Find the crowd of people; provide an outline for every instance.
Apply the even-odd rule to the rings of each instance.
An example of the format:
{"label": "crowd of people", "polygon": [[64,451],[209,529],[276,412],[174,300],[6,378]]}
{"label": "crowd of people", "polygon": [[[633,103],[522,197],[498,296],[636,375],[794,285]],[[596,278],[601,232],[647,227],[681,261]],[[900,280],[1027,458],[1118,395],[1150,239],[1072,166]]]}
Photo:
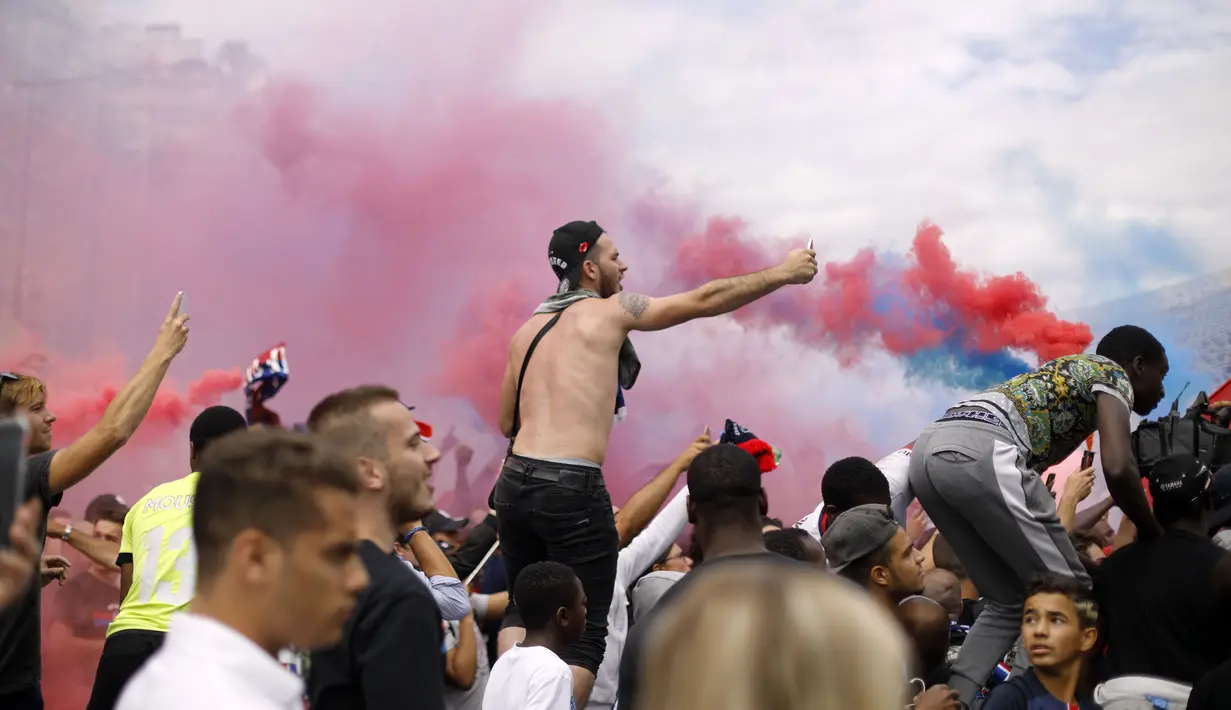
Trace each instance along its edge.
{"label": "crowd of people", "polygon": [[[138,429],[170,364],[188,342],[188,318],[177,295],[147,359],[86,436],[54,449],[48,384],[27,373],[0,373],[0,416],[24,417],[31,430],[22,499],[0,555],[0,709],[266,709],[651,710],[953,709],[1231,708],[1231,551],[1231,468],[1214,471],[1188,454],[1167,455],[1142,476],[1130,442],[1131,413],[1148,414],[1161,401],[1168,362],[1162,343],[1140,327],[1122,325],[1103,336],[1094,353],[1066,356],[956,403],[908,445],[877,461],[848,456],[817,472],[815,511],[791,527],[774,518],[762,477],[776,468],[779,452],[730,419],[716,440],[708,429],[622,505],[613,505],[602,472],[610,429],[623,415],[641,365],[628,336],[727,313],[782,288],[808,284],[818,272],[812,249],[793,250],[779,266],[657,299],[622,291],[625,265],[610,235],[594,222],[572,222],[554,232],[548,250],[558,288],[513,336],[501,394],[500,430],[510,441],[503,463],[492,463],[489,505],[463,519],[438,509],[431,471],[447,455],[465,470],[473,451],[431,442],[432,429],[394,388],[364,384],[322,397],[296,432],[220,405],[203,410],[190,426],[184,476],[160,484],[129,506],[117,495],[95,497],[79,519],[58,509],[64,493],[98,470]],[[1095,468],[1074,472],[1057,493],[1042,476],[1095,435],[1110,497],[1091,504]],[[39,582],[56,593],[45,606]]]}

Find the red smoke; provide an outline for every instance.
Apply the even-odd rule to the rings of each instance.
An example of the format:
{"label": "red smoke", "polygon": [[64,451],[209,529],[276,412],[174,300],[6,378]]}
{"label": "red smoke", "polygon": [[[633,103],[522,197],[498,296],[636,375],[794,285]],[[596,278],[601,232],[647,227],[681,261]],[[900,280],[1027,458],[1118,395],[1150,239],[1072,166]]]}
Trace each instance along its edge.
{"label": "red smoke", "polygon": [[[288,423],[300,421],[314,402],[330,391],[367,382],[390,383],[445,432],[443,396],[464,398],[493,423],[510,333],[556,285],[545,256],[550,230],[573,219],[596,219],[615,235],[630,265],[629,287],[656,295],[679,285],[668,273],[680,238],[698,225],[696,213],[666,195],[647,201],[624,135],[610,124],[608,106],[518,94],[510,76],[519,41],[513,6],[501,3],[494,12],[468,12],[463,21],[380,22],[377,13],[334,13],[368,17],[370,34],[351,38],[326,35],[329,60],[342,63],[355,53],[372,59],[352,73],[357,86],[379,74],[386,92],[359,108],[309,80],[272,79],[263,89],[232,93],[213,84],[218,72],[184,63],[136,81],[66,83],[50,91],[0,91],[0,178],[22,188],[0,200],[0,361],[46,379],[60,446],[92,425],[151,345],[171,294],[183,290],[192,319],[190,341],[171,370],[180,383],[205,372],[185,388],[169,381],[142,429],[103,469],[67,493],[63,506],[79,515],[94,494],[116,491],[132,502],[156,484],[188,474],[185,422],[214,397],[240,409],[238,373],[210,371],[240,365],[275,341],[295,350],[291,379],[272,404]],[[815,505],[820,471],[834,456],[877,453],[828,387],[811,375],[809,354],[775,349],[762,338],[737,338],[726,321],[633,337],[646,364],[637,387],[627,394],[631,418],[614,430],[606,468],[617,501],[643,483],[647,462],[667,462],[703,430],[732,417],[784,450],[783,466],[766,478],[776,515],[795,518]],[[476,449],[475,466],[491,461],[505,445],[491,429],[464,442]],[[0,46],[0,77],[55,76],[63,67],[14,65]],[[797,307],[798,293],[782,293],[755,312]],[[453,465],[446,459],[436,474],[436,487],[447,492]],[[731,260],[722,275],[749,269],[752,262]],[[367,56],[367,46],[381,44],[397,51]],[[471,479],[491,483],[491,463]]]}
{"label": "red smoke", "polygon": [[[141,434],[148,434],[150,430],[173,431],[186,424],[203,408],[219,404],[222,396],[236,391],[242,386],[242,377],[239,371],[208,370],[196,380],[189,383],[182,393],[164,387],[158,392],[141,428]],[[106,384],[97,394],[60,398],[55,396],[54,384],[48,404],[57,416],[54,432],[60,442],[72,441],[90,429],[98,421],[119,390],[116,384]]]}
{"label": "red smoke", "polygon": [[[758,326],[790,326],[792,335],[802,343],[826,348],[846,364],[853,364],[868,347],[881,348],[898,355],[911,355],[961,336],[964,348],[983,353],[1009,349],[1032,352],[1042,361],[1084,351],[1093,339],[1089,326],[1061,320],[1046,308],[1047,300],[1024,274],[985,277],[959,268],[942,240],[943,231],[930,221],[920,224],[905,266],[886,262],[870,249],[861,250],[851,261],[825,263],[819,276],[820,289],[790,289],[782,300],[763,300],[734,314],[739,321]],[[710,279],[773,265],[765,241],[747,238],[745,225],[738,219],[711,219],[705,230],[682,241],[673,275],[685,286],[695,286]],[[779,242],[777,253],[803,246],[802,242],[790,245]]]}
{"label": "red smoke", "polygon": [[501,386],[508,359],[508,343],[511,336],[526,320],[538,303],[512,281],[497,286],[493,292],[476,292],[466,304],[464,312],[474,314],[467,327],[459,329],[454,337],[441,342],[441,371],[433,386],[433,394],[465,398],[473,405],[480,416],[495,429],[498,424]]}
{"label": "red smoke", "polygon": [[923,303],[931,305],[943,304],[960,315],[961,320],[970,327],[973,349],[985,352],[1009,348],[1033,352],[1043,361],[1083,352],[1093,339],[1090,328],[1084,324],[1062,321],[1046,309],[1047,301],[1038,287],[1022,273],[981,279],[978,275],[959,269],[941,239],[943,232],[934,224],[925,221],[918,230],[912,247],[916,263],[905,272],[904,281]]}
{"label": "red smoke", "polygon": [[[0,313],[15,313],[42,338],[38,351],[61,364],[46,370],[63,442],[87,425],[148,349],[168,295],[183,289],[193,321],[189,345],[172,370],[179,377],[242,364],[271,342],[284,341],[296,352],[291,380],[272,405],[288,423],[299,420],[324,393],[363,382],[387,382],[421,405],[423,418],[447,429],[424,398],[462,397],[494,425],[509,336],[555,285],[545,254],[550,230],[572,219],[596,219],[610,231],[631,267],[625,286],[654,295],[771,264],[806,241],[752,240],[740,220],[703,220],[697,209],[667,194],[649,193],[606,106],[518,94],[511,67],[520,47],[506,8],[500,22],[368,22],[362,39],[334,38],[330,56],[343,63],[361,54],[387,90],[360,108],[308,79],[275,78],[261,88],[200,102],[209,74],[181,66],[135,86],[64,85],[53,93],[0,95],[0,145],[30,146],[28,166],[22,152],[0,155],[0,170],[28,171],[24,228],[0,222],[0,250],[24,256],[1,264]],[[881,453],[860,439],[861,427],[838,383],[822,381],[813,351],[786,347],[791,340],[853,362],[871,348],[905,352],[944,336],[944,330],[903,315],[875,312],[887,273],[902,296],[915,287],[922,301],[963,309],[979,347],[1024,347],[1050,353],[1045,343],[1078,342],[1046,314],[1036,290],[978,300],[990,285],[956,271],[938,284],[923,278],[930,252],[917,245],[917,284],[865,253],[848,264],[827,264],[823,282],[785,289],[737,314],[736,323],[766,330],[747,339],[725,321],[633,336],[646,367],[636,388],[628,393],[629,420],[614,430],[608,465],[616,497],[634,488],[647,461],[668,461],[708,424],[732,417],[784,450],[784,465],[770,476],[776,513],[789,517],[811,507],[825,460],[853,453]],[[134,497],[186,466],[180,436],[130,444],[123,478],[100,474],[97,482]],[[150,423],[179,424],[205,396],[163,398]],[[139,131],[163,107],[194,102],[169,130]],[[70,98],[90,99],[93,90],[111,97],[84,121]],[[483,462],[503,447],[492,426],[484,441],[468,441]],[[115,125],[130,143],[119,147],[93,127]],[[401,51],[375,60],[364,51],[372,44]],[[436,486],[447,491],[451,466],[444,464]],[[0,67],[2,75],[26,75],[31,67]],[[149,465],[139,455],[160,447],[161,459]],[[227,381],[203,388],[216,394],[238,386]]]}

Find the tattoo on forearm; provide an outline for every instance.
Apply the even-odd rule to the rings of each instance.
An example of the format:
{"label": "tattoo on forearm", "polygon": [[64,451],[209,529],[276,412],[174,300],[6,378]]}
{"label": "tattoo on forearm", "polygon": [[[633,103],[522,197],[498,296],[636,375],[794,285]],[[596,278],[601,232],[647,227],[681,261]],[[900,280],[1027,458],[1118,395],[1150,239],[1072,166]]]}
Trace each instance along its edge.
{"label": "tattoo on forearm", "polygon": [[649,297],[640,294],[621,292],[619,298],[620,304],[627,314],[635,320],[639,319],[643,315],[647,309],[649,304]]}

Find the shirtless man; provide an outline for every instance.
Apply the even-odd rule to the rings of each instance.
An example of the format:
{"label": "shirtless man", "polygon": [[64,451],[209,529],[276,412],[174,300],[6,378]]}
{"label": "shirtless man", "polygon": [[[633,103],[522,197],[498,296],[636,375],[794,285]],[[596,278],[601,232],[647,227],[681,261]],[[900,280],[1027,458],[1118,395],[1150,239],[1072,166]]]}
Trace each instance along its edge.
{"label": "shirtless man", "polygon": [[[581,641],[566,649],[561,657],[573,668],[576,707],[585,706],[605,649],[607,619],[617,570],[618,538],[611,501],[601,471],[611,428],[626,389],[633,387],[640,364],[626,339],[629,332],[662,330],[698,318],[728,313],[789,284],[808,284],[819,271],[814,250],[793,250],[781,264],[757,273],[712,281],[694,290],[662,298],[622,292],[621,282],[627,269],[612,239],[594,222],[577,221],[556,229],[549,245],[549,260],[560,284],[557,290],[513,336],[501,396],[500,430],[511,439],[510,451],[492,496],[510,590],[520,570],[533,562],[549,560],[570,566],[583,583],[588,600],[587,626]],[[511,599],[500,646],[506,650],[525,633],[514,603]]]}

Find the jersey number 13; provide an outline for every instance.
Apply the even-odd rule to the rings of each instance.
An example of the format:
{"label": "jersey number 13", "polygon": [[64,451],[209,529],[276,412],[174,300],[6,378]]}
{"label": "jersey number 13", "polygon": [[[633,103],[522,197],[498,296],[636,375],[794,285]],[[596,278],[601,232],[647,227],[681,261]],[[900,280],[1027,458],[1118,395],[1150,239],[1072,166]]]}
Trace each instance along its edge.
{"label": "jersey number 13", "polygon": [[[151,603],[157,596],[157,602],[177,606],[187,604],[193,597],[195,589],[196,563],[196,551],[191,527],[179,527],[167,538],[165,526],[157,526],[146,532],[142,539],[145,554],[139,580],[139,599],[141,603]],[[172,571],[179,573],[178,589],[173,590],[173,581],[159,579],[159,561],[164,553],[176,556]]]}

